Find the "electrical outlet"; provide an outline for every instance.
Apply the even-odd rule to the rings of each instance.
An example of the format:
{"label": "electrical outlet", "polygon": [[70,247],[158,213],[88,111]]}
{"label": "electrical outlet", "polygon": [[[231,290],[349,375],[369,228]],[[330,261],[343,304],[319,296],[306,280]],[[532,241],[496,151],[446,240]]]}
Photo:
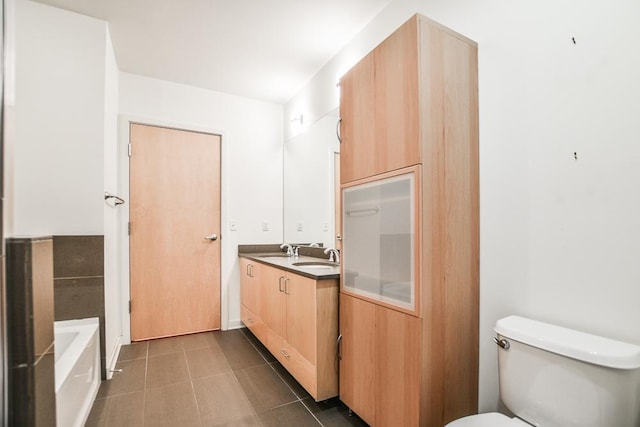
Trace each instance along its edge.
{"label": "electrical outlet", "polygon": [[298,221],[297,224],[297,231],[303,231],[303,223],[302,221]]}
{"label": "electrical outlet", "polygon": [[269,224],[267,220],[264,220],[262,223],[262,230],[265,231],[269,231]]}
{"label": "electrical outlet", "polygon": [[232,231],[237,231],[238,229],[238,222],[235,220],[231,220],[229,223],[229,230]]}

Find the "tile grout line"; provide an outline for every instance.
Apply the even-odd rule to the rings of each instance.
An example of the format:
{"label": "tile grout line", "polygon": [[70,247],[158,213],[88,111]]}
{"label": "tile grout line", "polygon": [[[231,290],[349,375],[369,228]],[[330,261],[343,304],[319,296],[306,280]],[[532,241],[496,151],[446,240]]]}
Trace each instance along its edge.
{"label": "tile grout line", "polygon": [[[297,399],[291,402],[281,405],[275,407],[270,409],[271,410],[285,406],[295,403],[300,402],[302,405],[316,421],[320,426],[325,427],[310,409],[303,401],[303,400],[284,379],[278,372],[274,367],[266,358],[257,348],[251,340],[245,335],[245,337],[254,349],[263,359],[272,370],[277,376],[285,385],[292,393]],[[277,363],[277,357],[276,360]]]}
{"label": "tile grout line", "polygon": [[[253,404],[252,404],[240,382],[236,372],[238,372],[232,368],[231,372],[233,375],[233,377],[240,388],[246,400],[249,404],[253,412],[261,425],[263,425],[262,420],[261,420],[257,411]],[[258,354],[265,362],[268,366],[268,362],[265,357],[261,354],[249,339],[243,332],[240,332]],[[244,368],[247,369],[251,369],[255,367],[260,365]],[[223,356],[227,359],[227,355],[223,352]],[[227,362],[228,364],[228,359]],[[237,370],[240,371],[242,370]]]}
{"label": "tile grout line", "polygon": [[[221,352],[227,363],[231,369],[230,373],[231,373],[233,378],[241,391],[246,401],[250,407],[256,419],[257,419],[261,426],[263,426],[262,420],[260,419],[259,415],[254,406],[251,402],[246,393],[240,382],[236,372],[230,365],[226,354],[222,348],[220,348]],[[241,332],[244,337],[249,341],[247,337]],[[244,369],[250,369],[254,367],[252,366]],[[258,352],[258,353],[264,360],[264,357]],[[260,366],[259,364],[255,366]],[[256,347],[252,345],[255,348]]]}
{"label": "tile grout line", "polygon": [[192,375],[191,376],[191,371],[186,353],[188,351],[184,347],[184,343],[181,343],[183,355],[187,369],[193,397],[195,402],[198,413],[198,417],[199,425],[201,426],[203,425],[202,416],[201,412],[196,393]]}
{"label": "tile grout line", "polygon": [[143,395],[142,416],[142,426],[144,427],[145,423],[145,418],[146,401],[147,389],[146,385],[147,379],[148,361],[149,357],[149,341],[146,341],[145,363],[145,375],[143,391]]}

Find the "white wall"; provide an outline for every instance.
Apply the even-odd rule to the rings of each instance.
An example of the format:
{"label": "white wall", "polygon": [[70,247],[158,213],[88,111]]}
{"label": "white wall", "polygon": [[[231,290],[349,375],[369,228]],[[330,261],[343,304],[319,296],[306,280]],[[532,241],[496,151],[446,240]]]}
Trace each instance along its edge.
{"label": "white wall", "polygon": [[417,11],[479,42],[481,255],[480,262],[480,412],[498,409],[496,347],[491,340],[496,319],[514,313],[640,344],[640,285],[640,193],[636,187],[640,179],[640,146],[638,139],[640,55],[639,2],[631,0],[618,0],[610,2],[556,1],[531,2],[452,0],[395,0],[285,106],[285,118],[302,111],[309,117],[319,117],[339,105],[335,87],[336,76],[358,60]]}
{"label": "white wall", "polygon": [[105,190],[117,194],[117,144],[118,70],[106,22],[26,0],[17,0],[15,144],[11,161],[12,171],[8,171],[14,207],[8,209],[13,215],[12,234],[20,235],[104,235],[105,247],[104,267],[106,355],[108,364],[115,361],[122,332],[117,260],[117,211],[104,203],[103,194]]}
{"label": "white wall", "polygon": [[[222,329],[240,327],[240,280],[237,253],[237,244],[262,243],[279,243],[283,235],[282,159],[283,127],[282,105],[259,101],[126,73],[120,73],[119,109],[121,116],[121,150],[128,143],[126,119],[155,124],[166,125],[187,129],[215,131],[222,134],[222,258],[221,263]],[[128,279],[127,242],[126,231],[123,231],[123,249],[122,278],[123,294],[128,297]],[[121,154],[121,191],[126,195],[128,186],[126,171],[128,167],[128,158]],[[228,224],[232,219],[238,223],[238,231],[229,231]],[[262,223],[265,219],[269,224],[269,231],[262,231]],[[125,315],[125,337],[129,328],[129,317]]]}
{"label": "white wall", "polygon": [[106,22],[25,0],[18,0],[16,14],[16,89],[15,122],[16,142],[13,155],[14,166],[13,189],[14,204],[13,231],[14,235],[64,235],[103,234],[103,190],[104,168],[103,162]]}
{"label": "white wall", "polygon": [[[119,349],[120,341],[122,334],[122,313],[120,289],[118,285],[119,273],[119,226],[118,211],[122,207],[116,207],[111,203],[103,203],[104,227],[104,275],[105,305],[105,342],[107,369],[114,369]],[[118,195],[120,193],[118,183],[118,86],[119,72],[115,57],[110,34],[108,30],[105,35],[105,77],[104,100],[105,105],[104,126],[104,190],[112,194]]]}

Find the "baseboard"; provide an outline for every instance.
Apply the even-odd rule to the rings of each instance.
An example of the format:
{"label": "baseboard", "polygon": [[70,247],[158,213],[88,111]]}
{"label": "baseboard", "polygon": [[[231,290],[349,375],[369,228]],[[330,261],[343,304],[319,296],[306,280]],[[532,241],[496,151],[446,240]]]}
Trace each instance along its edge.
{"label": "baseboard", "polygon": [[228,323],[228,330],[238,329],[244,327],[244,325],[240,319],[236,319],[238,320],[230,320]]}
{"label": "baseboard", "polygon": [[116,368],[116,366],[119,355],[120,350],[122,346],[122,341],[121,343],[122,336],[118,336],[116,340],[112,354],[112,356],[109,360],[107,364],[106,371],[107,369],[106,376],[107,380],[111,379]]}

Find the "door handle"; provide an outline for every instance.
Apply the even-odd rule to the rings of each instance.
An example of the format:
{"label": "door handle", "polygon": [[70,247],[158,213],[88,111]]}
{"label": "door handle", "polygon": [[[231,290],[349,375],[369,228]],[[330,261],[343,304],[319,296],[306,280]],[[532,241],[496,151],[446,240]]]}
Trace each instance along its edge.
{"label": "door handle", "polygon": [[209,236],[205,237],[204,236],[204,240],[207,240],[214,241],[218,239],[218,235],[214,233]]}

